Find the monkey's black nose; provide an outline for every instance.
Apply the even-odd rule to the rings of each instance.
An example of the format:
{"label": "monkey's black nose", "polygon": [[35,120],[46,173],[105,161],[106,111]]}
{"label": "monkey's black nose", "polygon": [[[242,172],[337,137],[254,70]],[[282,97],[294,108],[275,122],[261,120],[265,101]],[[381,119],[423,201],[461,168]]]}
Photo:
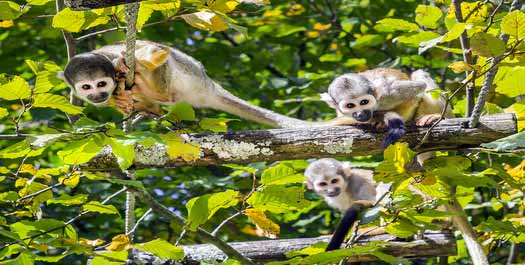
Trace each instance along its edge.
{"label": "monkey's black nose", "polygon": [[330,190],[327,192],[327,196],[330,197],[334,197],[338,196],[341,192],[341,188],[337,187],[332,190]]}
{"label": "monkey's black nose", "polygon": [[100,92],[102,93],[95,94],[91,94],[87,96],[88,99],[94,103],[99,103],[103,102],[107,100],[109,96],[109,93],[105,92]]}
{"label": "monkey's black nose", "polygon": [[358,121],[361,122],[366,122],[370,120],[372,116],[372,112],[369,110],[362,110],[364,111],[360,111],[352,113],[352,117]]}

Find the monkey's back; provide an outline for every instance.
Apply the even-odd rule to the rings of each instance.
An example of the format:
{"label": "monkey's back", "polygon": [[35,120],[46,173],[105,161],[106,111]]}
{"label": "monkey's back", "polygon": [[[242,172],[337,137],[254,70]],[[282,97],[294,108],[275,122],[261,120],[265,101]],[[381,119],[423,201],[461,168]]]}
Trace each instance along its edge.
{"label": "monkey's back", "polygon": [[399,70],[390,68],[377,68],[369,70],[368,70],[358,73],[366,77],[370,80],[381,78],[399,80],[410,80],[409,76],[403,72]]}

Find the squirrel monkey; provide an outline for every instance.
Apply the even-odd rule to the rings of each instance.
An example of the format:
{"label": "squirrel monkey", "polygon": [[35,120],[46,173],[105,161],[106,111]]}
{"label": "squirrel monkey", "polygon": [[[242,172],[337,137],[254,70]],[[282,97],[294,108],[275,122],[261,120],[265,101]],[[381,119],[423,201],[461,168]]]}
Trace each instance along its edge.
{"label": "squirrel monkey", "polygon": [[308,122],[284,116],[263,108],[255,106],[235,96],[208,77],[202,64],[188,55],[176,49],[153,42],[143,41],[137,41],[135,55],[136,59],[135,78],[135,84],[130,91],[121,88],[117,89],[117,84],[123,84],[126,74],[129,70],[124,62],[123,53],[125,49],[125,43],[108,45],[96,50],[73,57],[67,65],[61,77],[73,90],[76,96],[96,106],[113,106],[125,114],[130,114],[133,110],[156,114],[161,112],[160,105],[169,105],[181,101],[185,101],[197,108],[204,107],[225,111],[243,118],[275,127],[301,127],[308,126]]}
{"label": "squirrel monkey", "polygon": [[[328,93],[321,93],[321,99],[337,111],[337,119],[343,124],[374,124],[377,128],[387,127],[387,134],[381,145],[385,148],[399,139],[405,134],[405,122],[416,120],[416,125],[421,126],[430,125],[439,119],[445,104],[444,99],[435,99],[427,92],[438,87],[427,72],[420,70],[414,72],[410,78],[404,73],[398,70],[386,68],[378,68],[358,73],[350,73],[339,76],[329,85]],[[447,108],[445,117],[453,117],[451,110]]]}
{"label": "squirrel monkey", "polygon": [[332,237],[325,251],[339,249],[345,239],[347,233],[358,219],[358,215],[365,209],[373,206],[389,189],[389,184],[376,184],[373,179],[373,171],[369,170],[351,168],[348,162],[343,162],[330,158],[324,158],[312,162],[306,169],[304,174],[308,179],[306,183],[308,188],[313,190],[326,201],[328,205],[344,213],[343,217]]}

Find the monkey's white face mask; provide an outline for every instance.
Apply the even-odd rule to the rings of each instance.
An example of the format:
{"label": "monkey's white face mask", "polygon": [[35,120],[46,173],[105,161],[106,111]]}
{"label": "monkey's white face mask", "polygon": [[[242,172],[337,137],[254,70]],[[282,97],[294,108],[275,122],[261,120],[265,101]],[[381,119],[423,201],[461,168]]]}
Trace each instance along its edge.
{"label": "monkey's white face mask", "polygon": [[339,195],[344,189],[345,182],[342,176],[336,175],[337,176],[329,177],[319,178],[309,183],[310,188],[312,188],[315,192],[321,196],[326,197],[335,197]]}
{"label": "monkey's white face mask", "polygon": [[113,78],[109,77],[101,77],[94,80],[84,80],[74,83],[74,89],[77,95],[81,98],[88,101],[96,106],[100,106],[106,104],[116,87],[116,83]]}
{"label": "monkey's white face mask", "polygon": [[373,117],[373,113],[377,108],[377,102],[374,96],[369,94],[362,95],[354,98],[349,97],[343,98],[338,101],[330,96],[328,93],[321,93],[321,99],[327,103],[330,107],[334,108],[341,114],[345,116],[349,117],[353,119],[357,122],[365,123],[370,121]]}

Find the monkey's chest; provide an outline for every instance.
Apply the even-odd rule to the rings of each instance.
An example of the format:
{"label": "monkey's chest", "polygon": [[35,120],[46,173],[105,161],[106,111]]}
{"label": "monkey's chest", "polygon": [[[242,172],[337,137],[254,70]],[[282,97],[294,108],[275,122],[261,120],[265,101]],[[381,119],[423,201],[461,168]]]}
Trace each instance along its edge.
{"label": "monkey's chest", "polygon": [[330,206],[338,210],[343,212],[350,208],[351,204],[352,206],[353,200],[348,196],[344,196],[347,194],[342,193],[341,194],[335,197],[326,197],[325,200],[329,206]]}

